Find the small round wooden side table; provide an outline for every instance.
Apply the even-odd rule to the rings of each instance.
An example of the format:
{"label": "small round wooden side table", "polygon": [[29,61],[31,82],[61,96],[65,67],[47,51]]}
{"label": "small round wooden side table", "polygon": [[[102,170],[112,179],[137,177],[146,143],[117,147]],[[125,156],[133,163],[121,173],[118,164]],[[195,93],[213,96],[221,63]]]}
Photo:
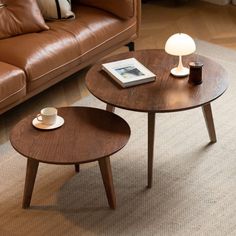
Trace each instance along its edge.
{"label": "small round wooden side table", "polygon": [[58,115],[64,118],[65,122],[63,126],[57,129],[48,131],[36,129],[31,123],[36,114],[27,117],[19,122],[12,130],[10,136],[11,143],[15,150],[27,158],[27,166],[23,202],[22,207],[27,209],[30,205],[31,199],[37,172],[38,168],[39,162],[62,165],[73,164],[78,169],[78,164],[89,162],[98,161],[108,201],[110,208],[115,209],[116,205],[116,201],[109,156],[115,153],[125,146],[129,139],[130,135],[130,129],[128,124],[120,117],[110,112],[94,108],[82,107],[67,107],[58,109]]}
{"label": "small round wooden side table", "polygon": [[[192,61],[200,61],[203,63],[202,80],[202,84],[198,85],[194,85],[188,82],[188,77],[180,78],[173,77],[170,73],[170,71],[178,61],[176,57],[169,55],[162,49],[149,49],[125,53],[113,56],[102,61],[94,65],[89,71],[86,76],[86,85],[90,92],[99,99],[108,104],[106,109],[113,112],[115,106],[124,109],[148,113],[148,186],[150,189],[152,185],[153,167],[153,155],[155,127],[155,113],[176,112],[201,107],[204,115],[206,124],[211,142],[216,142],[216,136],[211,106],[211,102],[221,96],[228,87],[227,74],[222,66],[210,59],[200,55],[195,55],[187,56],[183,58],[184,65],[188,65]],[[128,88],[121,88],[111,77],[102,70],[102,63],[125,59],[134,57],[155,74],[157,75],[157,81]]]}

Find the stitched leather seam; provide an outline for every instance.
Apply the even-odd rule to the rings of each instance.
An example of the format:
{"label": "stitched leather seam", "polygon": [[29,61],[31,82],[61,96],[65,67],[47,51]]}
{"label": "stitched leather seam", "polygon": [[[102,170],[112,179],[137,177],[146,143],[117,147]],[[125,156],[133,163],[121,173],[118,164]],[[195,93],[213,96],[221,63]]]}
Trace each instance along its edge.
{"label": "stitched leather seam", "polygon": [[0,99],[0,103],[4,102],[4,101],[13,96],[16,95],[16,94],[24,89],[26,89],[26,85],[23,86],[23,87],[12,94],[1,100]]}

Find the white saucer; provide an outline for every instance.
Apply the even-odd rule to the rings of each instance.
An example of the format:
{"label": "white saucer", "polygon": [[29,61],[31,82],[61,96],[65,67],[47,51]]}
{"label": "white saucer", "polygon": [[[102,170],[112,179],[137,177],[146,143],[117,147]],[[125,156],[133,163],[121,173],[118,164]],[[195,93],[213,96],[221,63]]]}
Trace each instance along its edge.
{"label": "white saucer", "polygon": [[44,124],[41,122],[36,119],[38,118],[34,118],[32,122],[32,125],[37,128],[40,129],[46,130],[50,130],[55,129],[61,127],[64,123],[64,119],[62,117],[58,116],[57,115],[56,122],[52,125],[48,125]]}

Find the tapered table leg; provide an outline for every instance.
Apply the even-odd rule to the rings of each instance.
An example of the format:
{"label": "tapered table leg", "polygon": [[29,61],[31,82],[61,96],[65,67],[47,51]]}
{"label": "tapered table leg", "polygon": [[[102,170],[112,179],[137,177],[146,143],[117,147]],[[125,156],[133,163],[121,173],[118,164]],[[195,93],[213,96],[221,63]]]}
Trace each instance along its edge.
{"label": "tapered table leg", "polygon": [[27,163],[26,176],[25,181],[24,194],[23,199],[22,208],[28,208],[30,205],[32,194],[36,177],[39,163],[37,160],[31,159],[28,158]]}
{"label": "tapered table leg", "polygon": [[116,199],[113,182],[112,176],[112,172],[110,162],[110,158],[108,157],[104,157],[106,158],[102,158],[98,161],[99,163],[99,165],[103,181],[103,182],[105,189],[108,201],[110,208],[115,209],[116,207]]}
{"label": "tapered table leg", "polygon": [[153,161],[154,149],[154,145],[155,127],[155,113],[148,113],[148,186],[146,187],[150,188],[152,187],[153,177]]}
{"label": "tapered table leg", "polygon": [[107,111],[114,112],[115,111],[115,107],[109,104],[107,104],[106,109]]}
{"label": "tapered table leg", "polygon": [[80,172],[80,164],[75,164],[75,172],[78,172],[76,173]]}
{"label": "tapered table leg", "polygon": [[207,104],[203,106],[202,105],[202,109],[205,120],[208,131],[209,137],[211,142],[213,143],[217,142],[216,134],[215,129],[214,122],[213,118],[212,111],[210,103]]}

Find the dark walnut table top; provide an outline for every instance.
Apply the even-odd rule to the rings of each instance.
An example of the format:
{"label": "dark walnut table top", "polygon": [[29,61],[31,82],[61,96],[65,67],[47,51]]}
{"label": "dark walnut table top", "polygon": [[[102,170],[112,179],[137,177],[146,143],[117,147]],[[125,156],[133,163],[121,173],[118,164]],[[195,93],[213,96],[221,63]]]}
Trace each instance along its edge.
{"label": "dark walnut table top", "polygon": [[130,133],[129,125],[120,117],[112,113],[100,109],[84,107],[66,107],[64,108],[58,108],[58,115],[64,118],[65,122],[63,126],[57,129],[48,131],[36,129],[31,123],[36,114],[27,117],[18,123],[11,132],[10,136],[10,140],[14,148],[25,157],[35,159],[41,162],[57,164],[71,164],[89,162],[97,160],[115,153],[125,146],[129,139]]}
{"label": "dark walnut table top", "polygon": [[[204,64],[202,73],[203,83],[199,85],[195,85],[188,83],[188,77],[180,78],[173,77],[170,73],[170,71],[178,62],[178,58],[167,54],[163,49],[151,49],[149,50],[143,50],[116,55],[106,59],[99,63],[94,65],[89,71],[86,77],[86,84],[90,92],[99,99],[113,106],[131,110],[147,112],[169,112],[185,110],[204,105],[216,99],[224,93],[228,86],[227,75],[226,71],[222,66],[210,59],[199,55],[183,56],[183,63],[186,67],[190,61],[200,61]],[[129,58],[134,57],[150,70],[157,75],[157,81],[123,89],[108,75],[103,71],[101,71],[101,63]]]}

